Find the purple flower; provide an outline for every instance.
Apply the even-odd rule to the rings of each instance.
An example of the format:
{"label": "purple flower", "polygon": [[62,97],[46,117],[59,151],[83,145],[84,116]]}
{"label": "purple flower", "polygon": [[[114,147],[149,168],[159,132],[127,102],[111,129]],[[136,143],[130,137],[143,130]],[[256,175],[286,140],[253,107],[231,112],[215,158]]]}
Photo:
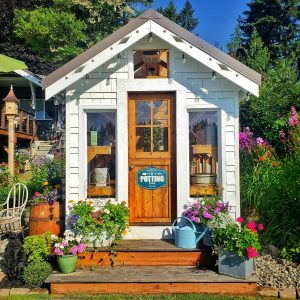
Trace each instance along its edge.
{"label": "purple flower", "polygon": [[210,214],[205,210],[203,212],[203,217],[207,219],[213,219],[213,216]]}
{"label": "purple flower", "polygon": [[219,207],[217,207],[213,210],[214,214],[218,214],[221,210],[221,208]]}
{"label": "purple flower", "polygon": [[256,144],[259,145],[264,145],[265,143],[265,142],[261,137],[257,137],[259,138],[256,138]]}
{"label": "purple flower", "polygon": [[196,217],[192,215],[190,218],[191,221],[195,221],[196,219]]}
{"label": "purple flower", "polygon": [[69,215],[67,220],[67,224],[70,226],[73,226],[79,219],[80,218],[79,215],[73,214],[71,215]]}
{"label": "purple flower", "polygon": [[219,201],[216,203],[217,208],[218,207],[221,208],[225,207],[224,206],[223,202]]}
{"label": "purple flower", "polygon": [[200,223],[200,218],[198,217],[196,217],[195,220],[196,223]]}

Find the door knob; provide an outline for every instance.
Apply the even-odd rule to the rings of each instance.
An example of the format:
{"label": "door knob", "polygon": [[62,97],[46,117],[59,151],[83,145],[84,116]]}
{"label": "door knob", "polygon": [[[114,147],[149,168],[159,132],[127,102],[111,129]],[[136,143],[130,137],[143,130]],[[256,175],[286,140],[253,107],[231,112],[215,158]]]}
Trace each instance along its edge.
{"label": "door knob", "polygon": [[133,170],[135,167],[134,163],[133,165],[132,163],[129,168],[131,169],[129,170]]}

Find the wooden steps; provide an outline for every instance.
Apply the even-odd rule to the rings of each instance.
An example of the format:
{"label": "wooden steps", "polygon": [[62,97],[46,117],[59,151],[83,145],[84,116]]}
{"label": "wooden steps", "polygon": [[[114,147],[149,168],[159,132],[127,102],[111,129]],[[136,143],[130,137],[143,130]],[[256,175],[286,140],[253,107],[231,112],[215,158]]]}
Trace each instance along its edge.
{"label": "wooden steps", "polygon": [[84,267],[115,266],[191,266],[214,267],[217,259],[212,255],[211,251],[207,246],[200,249],[185,249],[177,248],[172,240],[124,240],[117,245],[110,248],[87,249],[88,251],[79,255],[77,267]]}
{"label": "wooden steps", "polygon": [[47,279],[45,283],[49,283],[51,294],[78,294],[82,293],[101,294],[117,293],[122,294],[155,294],[200,293],[235,295],[256,295],[256,279],[242,280],[222,275],[216,274],[216,259],[209,248],[191,249],[184,249],[176,248],[173,241],[161,240],[124,240],[114,247],[108,248],[89,249],[84,253],[80,254],[76,272],[69,274],[54,272]]}
{"label": "wooden steps", "polygon": [[242,280],[218,274],[213,271],[199,268],[199,267],[167,266],[159,268],[155,266],[128,266],[116,268],[106,267],[97,268],[93,270],[78,270],[77,272],[69,274],[54,273],[47,278],[46,283],[50,283],[50,290],[51,294],[78,294],[83,293],[96,294],[107,293],[130,294],[169,294],[202,293],[215,294],[238,295],[256,295],[256,278],[251,278],[247,280]]}

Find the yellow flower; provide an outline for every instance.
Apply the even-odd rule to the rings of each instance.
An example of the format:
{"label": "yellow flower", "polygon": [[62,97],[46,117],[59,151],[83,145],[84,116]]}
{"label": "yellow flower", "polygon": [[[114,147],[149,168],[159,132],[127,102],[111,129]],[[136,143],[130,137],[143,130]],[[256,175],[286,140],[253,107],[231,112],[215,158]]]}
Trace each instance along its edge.
{"label": "yellow flower", "polygon": [[127,233],[126,229],[125,231],[124,229],[121,234],[124,235],[128,234]]}
{"label": "yellow flower", "polygon": [[41,184],[44,186],[48,186],[50,184],[46,181]]}
{"label": "yellow flower", "polygon": [[122,201],[121,204],[121,205],[125,205],[126,203],[126,201]]}
{"label": "yellow flower", "polygon": [[84,201],[80,200],[78,202],[79,204],[83,202]]}
{"label": "yellow flower", "polygon": [[74,204],[74,200],[69,200],[68,203],[72,204],[73,202]]}
{"label": "yellow flower", "polygon": [[94,203],[92,202],[94,201],[90,200],[87,202],[91,205]]}

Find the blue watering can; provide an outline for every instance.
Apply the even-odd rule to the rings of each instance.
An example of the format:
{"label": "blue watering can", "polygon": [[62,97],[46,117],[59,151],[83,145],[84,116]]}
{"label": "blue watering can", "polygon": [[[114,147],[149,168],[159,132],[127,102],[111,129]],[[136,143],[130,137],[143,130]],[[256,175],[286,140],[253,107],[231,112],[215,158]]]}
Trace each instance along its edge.
{"label": "blue watering can", "polygon": [[[196,228],[194,224],[191,220],[186,217],[182,216],[174,220],[173,225],[172,223],[172,228],[175,238],[175,246],[181,248],[185,248],[192,249],[196,248],[197,243],[201,240],[209,228],[207,227],[206,226],[204,230],[200,232],[196,231]],[[175,226],[176,222],[178,222],[179,219],[183,219],[187,220],[190,224],[188,224],[192,226]]]}

